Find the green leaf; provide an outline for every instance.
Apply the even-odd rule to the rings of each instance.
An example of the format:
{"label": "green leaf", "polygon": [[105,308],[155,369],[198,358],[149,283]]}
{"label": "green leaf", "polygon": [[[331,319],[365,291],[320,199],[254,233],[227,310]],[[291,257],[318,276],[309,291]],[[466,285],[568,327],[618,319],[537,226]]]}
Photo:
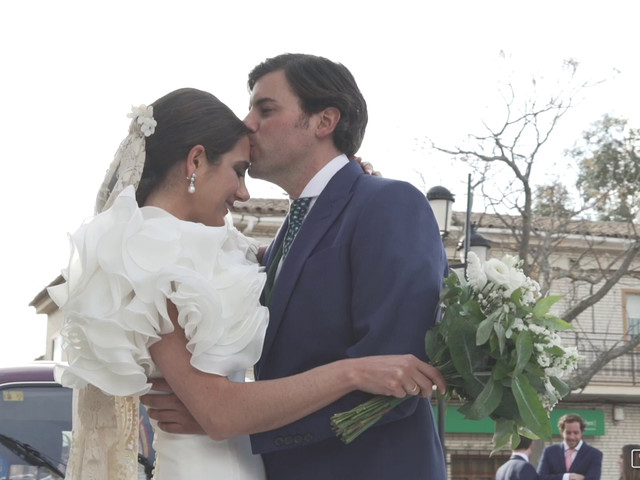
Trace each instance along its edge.
{"label": "green leaf", "polygon": [[460,295],[461,291],[460,287],[457,286],[448,282],[447,282],[443,288],[441,292],[440,299],[441,303],[450,304],[456,303],[449,300],[454,299]]}
{"label": "green leaf", "polygon": [[565,352],[563,348],[556,345],[548,348],[545,348],[545,350],[550,356],[555,357],[561,357],[565,355]]}
{"label": "green leaf", "polygon": [[550,441],[552,436],[552,432],[551,425],[547,411],[544,408],[536,391],[530,384],[525,375],[518,375],[513,378],[512,389],[523,424],[535,434],[541,438]]}
{"label": "green leaf", "polygon": [[531,374],[530,372],[526,372],[525,376],[529,382],[529,383],[537,392],[542,393],[546,392],[546,387],[543,378],[544,376]]}
{"label": "green leaf", "polygon": [[536,363],[532,362],[528,363],[524,371],[536,377],[541,378],[545,376],[545,374],[544,369],[539,365]]}
{"label": "green leaf", "polygon": [[512,293],[510,297],[511,301],[518,307],[522,307],[521,298],[522,300],[522,288],[516,288]]}
{"label": "green leaf", "polygon": [[560,397],[561,398],[562,398],[569,394],[571,390],[567,384],[564,381],[557,377],[551,375],[550,380],[550,381],[558,393]]}
{"label": "green leaf", "polygon": [[499,348],[500,354],[503,354],[505,349],[505,329],[503,325],[499,323],[495,323],[494,325],[494,329],[496,333],[499,345]]}
{"label": "green leaf", "polygon": [[518,420],[520,416],[516,402],[510,387],[511,387],[511,382],[509,382],[509,388],[503,388],[503,395],[499,407],[495,410],[491,416],[495,421],[502,419]]}
{"label": "green leaf", "polygon": [[459,309],[456,305],[452,305],[445,308],[439,323],[433,327],[437,327],[438,331],[443,338],[443,343],[446,343],[446,337],[447,339],[450,326],[451,320],[459,315]]}
{"label": "green leaf", "polygon": [[574,329],[573,325],[558,317],[550,315],[546,315],[539,319],[537,323],[553,331],[563,331],[567,330]]}
{"label": "green leaf", "polygon": [[535,317],[542,317],[546,315],[552,305],[564,297],[560,296],[553,296],[549,295],[551,296],[544,297],[538,300],[534,306],[533,313]]}
{"label": "green leaf", "polygon": [[485,386],[485,384],[477,377],[471,373],[466,373],[461,375],[462,377],[462,387],[465,392],[473,398],[477,398],[477,396],[481,393]]}
{"label": "green leaf", "polygon": [[480,303],[473,299],[470,299],[463,304],[460,311],[463,316],[467,317],[467,321],[469,321],[474,324],[478,324],[485,316],[482,310]]}
{"label": "green leaf", "polygon": [[492,314],[481,322],[478,327],[476,334],[476,345],[480,346],[487,342],[493,330],[493,326],[495,321],[495,315]]}
{"label": "green leaf", "polygon": [[427,333],[425,337],[425,350],[427,355],[430,360],[436,364],[439,364],[446,348],[446,344],[443,338],[439,332],[439,325],[434,325]]}
{"label": "green leaf", "polygon": [[514,374],[517,375],[522,372],[529,361],[533,352],[533,342],[531,335],[528,331],[521,331],[518,335],[516,339],[516,348],[517,360],[515,369]]}
{"label": "green leaf", "polygon": [[[496,380],[501,380],[506,378],[510,376],[512,369],[508,368],[508,366],[503,362],[499,361],[493,368],[493,378]],[[510,380],[509,383],[510,385]]]}
{"label": "green leaf", "polygon": [[466,417],[473,420],[480,420],[488,417],[498,406],[502,397],[503,388],[500,382],[490,379],[486,384],[483,390],[477,397],[469,409],[466,413]]}
{"label": "green leaf", "polygon": [[451,329],[454,333],[448,339],[449,347],[452,359],[457,371],[464,375],[465,371],[470,373],[475,371],[477,367],[481,367],[483,362],[483,354],[481,349],[476,346],[475,341],[475,328],[466,321],[462,316],[456,319],[452,319]]}
{"label": "green leaf", "polygon": [[495,427],[492,442],[494,446],[491,455],[499,451],[507,448],[513,435],[516,430],[515,423],[513,420],[499,419],[495,423]]}

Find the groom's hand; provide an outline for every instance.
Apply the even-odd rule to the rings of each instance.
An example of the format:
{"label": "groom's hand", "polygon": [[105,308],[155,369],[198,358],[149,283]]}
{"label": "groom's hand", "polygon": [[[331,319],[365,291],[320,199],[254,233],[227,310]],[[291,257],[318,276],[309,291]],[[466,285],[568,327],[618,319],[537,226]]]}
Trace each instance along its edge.
{"label": "groom's hand", "polygon": [[157,421],[160,429],[169,433],[188,434],[206,434],[178,397],[174,394],[166,381],[161,378],[152,380],[152,390],[163,393],[142,395],[139,400],[147,408],[147,412],[150,418]]}

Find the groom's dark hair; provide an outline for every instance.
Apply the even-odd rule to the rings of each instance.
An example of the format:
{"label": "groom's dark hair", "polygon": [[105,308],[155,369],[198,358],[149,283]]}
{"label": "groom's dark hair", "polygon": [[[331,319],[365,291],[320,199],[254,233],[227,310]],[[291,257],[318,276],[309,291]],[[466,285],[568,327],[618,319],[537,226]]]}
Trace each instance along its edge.
{"label": "groom's dark hair", "polygon": [[348,156],[355,155],[363,140],[368,120],[367,104],[351,72],[343,65],[322,57],[306,54],[295,54],[287,53],[270,58],[259,64],[249,73],[248,87],[251,92],[258,80],[265,75],[272,72],[282,70],[294,93],[299,97],[302,109],[307,115],[317,113],[328,107],[338,108],[341,118],[333,134],[333,140],[336,147]]}

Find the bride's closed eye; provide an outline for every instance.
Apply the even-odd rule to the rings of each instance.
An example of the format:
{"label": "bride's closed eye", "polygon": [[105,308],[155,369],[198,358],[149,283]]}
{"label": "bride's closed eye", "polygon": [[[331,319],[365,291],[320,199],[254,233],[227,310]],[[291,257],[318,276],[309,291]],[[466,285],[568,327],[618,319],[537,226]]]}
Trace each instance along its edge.
{"label": "bride's closed eye", "polygon": [[236,173],[239,178],[245,177],[246,173],[250,166],[249,162],[240,162],[240,164],[236,165],[235,169]]}

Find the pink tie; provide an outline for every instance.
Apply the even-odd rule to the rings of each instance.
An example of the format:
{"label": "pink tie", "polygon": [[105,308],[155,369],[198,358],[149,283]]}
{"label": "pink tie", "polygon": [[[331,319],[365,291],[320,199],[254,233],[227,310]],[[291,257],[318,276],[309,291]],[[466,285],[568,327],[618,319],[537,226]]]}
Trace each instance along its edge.
{"label": "pink tie", "polygon": [[567,449],[565,453],[565,459],[566,471],[569,472],[571,465],[572,464],[575,451],[574,449]]}

